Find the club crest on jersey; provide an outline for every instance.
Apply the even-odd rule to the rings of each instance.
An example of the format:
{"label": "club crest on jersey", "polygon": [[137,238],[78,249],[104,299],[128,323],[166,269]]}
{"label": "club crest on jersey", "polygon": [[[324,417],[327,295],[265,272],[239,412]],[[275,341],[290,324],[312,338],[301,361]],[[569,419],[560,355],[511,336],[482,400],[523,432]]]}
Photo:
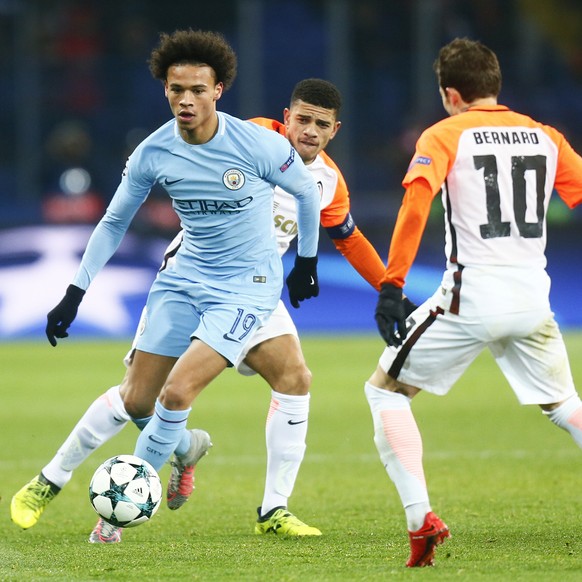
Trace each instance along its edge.
{"label": "club crest on jersey", "polygon": [[408,171],[410,171],[414,165],[419,164],[428,166],[432,163],[432,159],[429,157],[423,156],[419,156],[413,160],[410,164],[408,168]]}
{"label": "club crest on jersey", "polygon": [[238,190],[244,186],[245,180],[245,176],[240,170],[236,169],[229,169],[224,173],[223,178],[223,182],[226,187],[230,190]]}

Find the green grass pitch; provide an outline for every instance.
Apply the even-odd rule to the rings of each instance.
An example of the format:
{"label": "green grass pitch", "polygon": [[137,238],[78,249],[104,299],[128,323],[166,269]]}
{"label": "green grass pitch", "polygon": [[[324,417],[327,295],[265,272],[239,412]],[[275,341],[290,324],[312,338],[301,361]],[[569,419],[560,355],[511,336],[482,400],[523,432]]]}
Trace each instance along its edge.
{"label": "green grass pitch", "polygon": [[[453,538],[438,549],[435,568],[411,571],[403,567],[409,550],[404,515],[394,488],[381,465],[373,443],[371,417],[362,387],[374,368],[383,346],[376,336],[306,336],[303,341],[306,358],[314,374],[307,452],[289,508],[305,521],[321,528],[325,535],[316,539],[291,539],[253,535],[255,511],[262,498],[265,463],[264,428],[270,393],[262,379],[241,377],[229,369],[199,397],[188,424],[207,429],[215,446],[197,468],[196,490],[190,502],[179,511],[170,512],[164,503],[152,522],[125,532],[122,545],[95,547],[86,540],[97,518],[88,501],[87,486],[98,463],[115,454],[132,452],[138,431],[132,424],[88,459],[34,527],[24,532],[9,521],[10,497],[48,461],[91,401],[123,376],[122,358],[128,343],[63,340],[55,350],[46,343],[0,344],[0,580],[278,580],[282,581],[371,580],[526,580],[582,580],[581,452],[568,435],[545,419],[537,407],[520,407],[489,354],[484,353],[445,398],[421,393],[412,404],[424,441],[426,474],[434,510],[449,524]],[[582,381],[582,333],[565,334],[574,375],[580,385]],[[168,467],[161,471],[162,482],[167,482]]]}

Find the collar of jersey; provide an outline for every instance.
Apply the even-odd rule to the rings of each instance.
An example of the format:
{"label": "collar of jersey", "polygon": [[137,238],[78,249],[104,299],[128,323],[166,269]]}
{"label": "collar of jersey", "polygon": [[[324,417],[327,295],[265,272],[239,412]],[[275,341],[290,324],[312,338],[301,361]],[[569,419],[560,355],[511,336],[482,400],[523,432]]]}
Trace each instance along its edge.
{"label": "collar of jersey", "polygon": [[509,108],[507,106],[496,104],[498,105],[481,105],[471,106],[465,111],[483,111],[487,112],[502,111],[509,111]]}

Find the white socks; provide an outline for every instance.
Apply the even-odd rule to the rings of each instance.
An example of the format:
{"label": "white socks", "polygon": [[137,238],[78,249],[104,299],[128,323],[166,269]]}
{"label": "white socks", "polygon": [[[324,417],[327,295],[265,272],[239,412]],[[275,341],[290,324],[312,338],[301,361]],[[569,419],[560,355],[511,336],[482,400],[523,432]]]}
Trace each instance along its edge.
{"label": "white socks", "polygon": [[287,507],[287,501],[292,492],[306,448],[306,437],[308,425],[309,405],[310,395],[287,395],[272,391],[272,396],[266,424],[267,468],[264,497],[261,506],[261,514],[264,515],[274,508],[280,506]]}
{"label": "white socks", "polygon": [[94,401],[89,407],[51,461],[42,470],[42,474],[51,482],[61,488],[70,480],[73,471],[96,449],[119,432],[130,419],[126,411],[119,392],[119,386],[114,386]]}
{"label": "white socks", "polygon": [[582,402],[578,394],[574,394],[555,409],[551,411],[542,411],[554,424],[570,433],[577,445],[582,448]]}
{"label": "white socks", "polygon": [[365,386],[365,392],[372,414],[375,433],[374,440],[382,462],[389,476],[395,485],[405,511],[409,531],[416,531],[422,527],[426,513],[431,511],[422,462],[422,440],[410,406],[410,399],[404,395],[375,387],[367,382]]}

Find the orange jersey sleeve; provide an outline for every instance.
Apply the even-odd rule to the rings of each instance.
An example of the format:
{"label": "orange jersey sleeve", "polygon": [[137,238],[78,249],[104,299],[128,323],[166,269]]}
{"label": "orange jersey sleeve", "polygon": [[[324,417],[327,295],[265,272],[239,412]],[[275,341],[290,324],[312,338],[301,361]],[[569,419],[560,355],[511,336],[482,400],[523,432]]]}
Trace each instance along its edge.
{"label": "orange jersey sleeve", "polygon": [[327,167],[331,169],[337,176],[337,184],[331,202],[321,209],[321,223],[324,228],[334,227],[340,225],[344,220],[350,209],[349,191],[345,180],[339,168],[327,153],[322,150],[319,155]]}
{"label": "orange jersey sleeve", "polygon": [[[328,233],[337,249],[360,275],[377,290],[379,289],[379,282],[385,270],[385,266],[377,252],[373,246],[353,222],[350,213],[350,201],[348,188],[345,180],[339,168],[326,152],[321,152],[320,156],[327,167],[331,169],[337,176],[337,184],[331,201],[323,206],[321,212],[321,223]],[[339,236],[340,231],[350,232],[347,236]]]}
{"label": "orange jersey sleeve", "polygon": [[582,202],[582,160],[581,155],[577,154],[561,133],[551,127],[545,126],[545,130],[556,144],[559,150],[558,161],[555,180],[555,188],[559,196],[569,208],[573,208]]}
{"label": "orange jersey sleeve", "polygon": [[332,239],[337,249],[360,275],[378,291],[380,288],[380,280],[383,276],[385,271],[385,266],[377,252],[373,246],[356,226],[351,235],[344,239]]}
{"label": "orange jersey sleeve", "polygon": [[388,265],[379,283],[389,283],[401,288],[404,286],[405,279],[415,259],[430,212],[431,206],[435,195],[431,186],[423,179],[417,179],[412,182],[406,190],[393,233],[388,259]]}

